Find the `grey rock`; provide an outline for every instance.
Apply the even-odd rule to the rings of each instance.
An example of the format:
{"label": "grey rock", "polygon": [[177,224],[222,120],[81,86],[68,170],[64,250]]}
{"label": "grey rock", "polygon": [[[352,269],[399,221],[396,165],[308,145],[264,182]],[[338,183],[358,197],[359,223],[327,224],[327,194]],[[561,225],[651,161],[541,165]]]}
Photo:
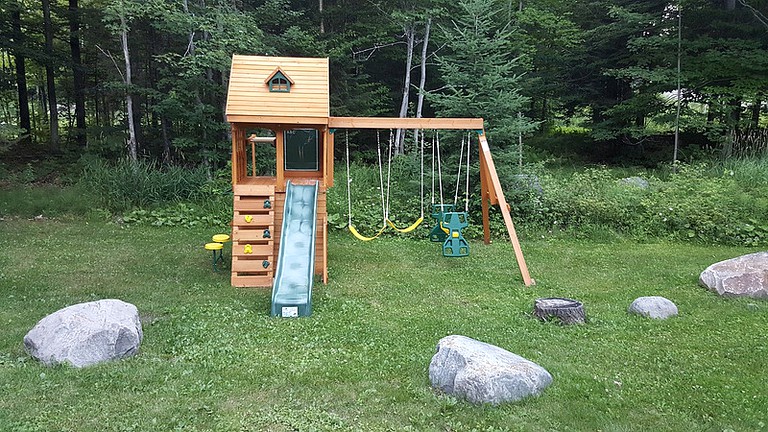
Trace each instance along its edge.
{"label": "grey rock", "polygon": [[678,315],[678,307],[670,300],[660,296],[646,296],[635,299],[628,308],[628,313],[656,319],[665,319]]}
{"label": "grey rock", "polygon": [[738,257],[716,263],[708,267],[700,274],[699,283],[706,288],[722,296],[759,298],[757,299],[768,299],[768,250]]}
{"label": "grey rock", "polygon": [[634,176],[632,177],[624,178],[619,180],[619,183],[626,186],[630,186],[639,188],[646,189],[650,186],[648,181],[640,177]]}
{"label": "grey rock", "polygon": [[513,176],[513,184],[511,185],[513,190],[522,193],[531,193],[535,194],[539,196],[543,195],[544,191],[539,180],[538,176],[531,174],[518,174]]}
{"label": "grey rock", "polygon": [[108,299],[74,305],[64,308],[41,319],[24,337],[25,348],[30,355],[46,365],[53,365],[67,363],[75,367],[83,367],[106,361],[119,359],[135,355],[138,351],[143,335],[137,308],[133,305],[119,300]]}
{"label": "grey rock", "polygon": [[516,401],[539,394],[552,383],[552,376],[542,367],[524,358],[496,346],[458,335],[443,337],[437,344],[437,353],[433,356],[429,368],[429,375],[432,387],[459,398],[476,404],[485,403],[496,405],[503,403]]}

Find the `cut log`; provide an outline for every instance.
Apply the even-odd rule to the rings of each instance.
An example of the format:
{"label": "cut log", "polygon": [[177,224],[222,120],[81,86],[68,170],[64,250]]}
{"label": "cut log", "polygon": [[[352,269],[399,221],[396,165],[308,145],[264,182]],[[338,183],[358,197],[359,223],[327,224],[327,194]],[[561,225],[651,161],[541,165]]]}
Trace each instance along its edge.
{"label": "cut log", "polygon": [[571,324],[578,324],[585,323],[585,314],[582,303],[575,300],[563,298],[540,298],[535,300],[534,307],[534,316],[543,321],[547,321],[553,318],[559,319],[561,323],[566,325]]}

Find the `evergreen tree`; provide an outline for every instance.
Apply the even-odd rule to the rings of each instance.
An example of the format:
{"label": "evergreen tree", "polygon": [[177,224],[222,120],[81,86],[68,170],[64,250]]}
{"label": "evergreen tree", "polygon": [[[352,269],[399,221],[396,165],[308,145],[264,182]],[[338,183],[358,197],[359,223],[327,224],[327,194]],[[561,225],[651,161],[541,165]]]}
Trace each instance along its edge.
{"label": "evergreen tree", "polygon": [[531,131],[535,126],[534,122],[518,113],[525,110],[529,100],[521,94],[521,75],[524,71],[519,52],[514,49],[514,33],[511,23],[492,0],[463,0],[458,4],[461,10],[449,26],[442,26],[445,48],[438,58],[439,69],[445,84],[441,90],[432,92],[429,98],[436,107],[439,117],[481,117],[485,119],[486,128],[496,144],[512,144],[517,140],[518,134]]}

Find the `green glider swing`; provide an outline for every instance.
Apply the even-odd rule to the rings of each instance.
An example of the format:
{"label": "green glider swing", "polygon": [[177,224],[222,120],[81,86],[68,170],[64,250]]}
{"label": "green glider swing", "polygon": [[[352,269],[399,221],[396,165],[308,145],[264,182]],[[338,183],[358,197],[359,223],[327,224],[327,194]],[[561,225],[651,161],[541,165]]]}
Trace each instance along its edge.
{"label": "green glider swing", "polygon": [[[470,247],[461,231],[468,226],[469,178],[469,170],[471,143],[468,135],[466,140],[462,139],[461,149],[454,200],[453,204],[444,203],[443,196],[442,169],[439,134],[437,132],[433,138],[432,154],[432,211],[431,216],[436,219],[435,225],[430,232],[430,241],[437,242],[442,242],[442,254],[446,257],[463,257],[469,255]],[[466,167],[466,183],[464,203],[465,207],[463,212],[455,211],[458,200],[458,194],[461,177],[461,171],[464,158],[464,151],[465,145],[467,149]],[[438,185],[440,200],[439,204],[435,203],[435,161],[437,161]]]}

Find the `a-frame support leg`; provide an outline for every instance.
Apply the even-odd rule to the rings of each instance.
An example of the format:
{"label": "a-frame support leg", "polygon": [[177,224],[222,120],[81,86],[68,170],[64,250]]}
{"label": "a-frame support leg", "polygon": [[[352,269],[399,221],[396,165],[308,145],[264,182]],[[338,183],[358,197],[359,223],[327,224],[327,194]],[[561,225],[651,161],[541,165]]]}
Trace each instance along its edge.
{"label": "a-frame support leg", "polygon": [[487,245],[490,244],[490,235],[489,218],[490,214],[489,209],[491,202],[491,195],[489,191],[489,185],[490,181],[487,175],[488,169],[482,156],[480,159],[480,170],[482,210],[483,232],[484,243]]}
{"label": "a-frame support leg", "polygon": [[489,234],[486,234],[488,227],[488,202],[498,203],[513,247],[518,265],[526,287],[535,284],[531,278],[521,248],[501,186],[490,151],[488,143],[484,132],[479,134],[480,159],[481,161],[481,182],[486,183],[482,185],[484,235],[487,235],[486,239],[489,239]]}

